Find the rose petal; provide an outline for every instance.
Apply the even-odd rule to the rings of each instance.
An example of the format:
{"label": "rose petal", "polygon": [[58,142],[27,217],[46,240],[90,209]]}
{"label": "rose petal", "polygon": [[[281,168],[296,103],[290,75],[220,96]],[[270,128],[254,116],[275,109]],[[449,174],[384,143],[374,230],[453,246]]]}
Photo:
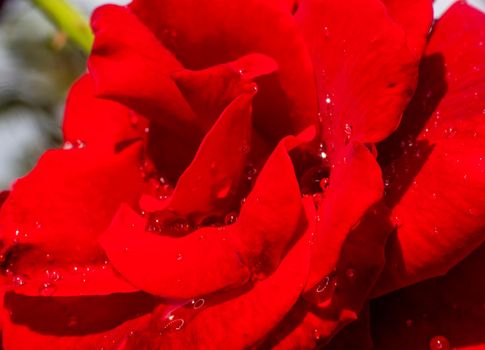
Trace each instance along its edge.
{"label": "rose petal", "polygon": [[349,140],[361,142],[376,142],[386,137],[397,127],[402,113],[411,96],[416,82],[418,60],[408,49],[404,31],[390,19],[382,2],[377,0],[330,1],[302,0],[296,16],[312,56],[318,87],[318,95],[323,131],[323,136],[332,158],[333,149],[341,149]]}
{"label": "rose petal", "polygon": [[180,177],[174,190],[168,209],[183,217],[189,217],[200,216],[202,220],[206,215],[220,215],[225,213],[229,208],[234,207],[234,200],[239,200],[235,196],[239,185],[244,174],[243,170],[246,164],[251,138],[252,121],[251,116],[253,94],[242,94],[230,104],[221,115],[219,119],[203,140],[195,157],[191,164]]}
{"label": "rose petal", "polygon": [[[301,236],[281,262],[278,268],[264,280],[257,282],[249,289],[211,305],[210,296],[206,301],[207,305],[196,317],[185,323],[181,329],[175,332],[167,331],[160,333],[160,321],[155,317],[152,327],[146,332],[134,336],[124,349],[157,348],[162,347],[166,349],[198,348],[209,349],[242,349],[253,346],[271,330],[284,316],[296,301],[303,287],[309,268],[309,230],[305,235]],[[310,205],[306,203],[305,207],[309,209]]]}
{"label": "rose petal", "polygon": [[125,107],[117,103],[95,97],[94,88],[94,83],[90,74],[85,74],[72,86],[67,99],[63,125],[64,141],[76,146],[79,142],[96,148],[99,152],[106,151],[113,154],[118,144],[139,138],[143,135],[143,119],[137,125],[133,122],[138,118]]}
{"label": "rose petal", "polygon": [[318,210],[316,232],[312,249],[312,267],[307,284],[306,291],[312,289],[331,273],[336,266],[340,253],[341,248],[349,232],[359,221],[367,210],[374,204],[380,200],[383,192],[383,186],[380,170],[377,163],[372,155],[365,146],[356,143],[348,145],[342,152],[330,175],[329,187],[325,191],[323,199]]}
{"label": "rose petal", "polygon": [[259,83],[259,93],[255,103],[255,121],[265,136],[275,141],[288,134],[294,134],[316,121],[315,88],[313,84],[312,65],[303,41],[290,13],[282,9],[280,5],[264,0],[234,1],[212,0],[203,3],[193,0],[173,1],[134,0],[130,7],[187,68],[199,69],[234,60],[249,53],[261,53],[275,59],[279,67],[278,75]]}
{"label": "rose petal", "polygon": [[120,277],[117,271],[113,270],[111,264],[103,263],[67,266],[61,262],[55,263],[46,262],[41,258],[32,257],[28,256],[28,252],[23,252],[21,259],[15,266],[9,269],[17,271],[11,274],[10,280],[6,279],[6,282],[15,293],[29,296],[60,297],[65,296],[106,295],[116,293],[127,293],[139,291],[139,290]]}
{"label": "rose petal", "polygon": [[388,210],[383,204],[378,204],[367,211],[360,223],[349,233],[341,249],[337,264],[331,276],[324,280],[313,294],[306,293],[305,298],[300,301],[273,332],[269,334],[263,348],[286,349],[311,349],[323,346],[338,332],[345,326],[356,319],[369,295],[384,265],[384,250],[386,240],[392,229],[388,219]]}
{"label": "rose petal", "polygon": [[181,126],[176,124],[184,122],[197,123],[195,116],[188,105],[170,76],[173,71],[183,68],[172,55],[160,44],[149,30],[125,7],[113,5],[105,5],[97,9],[92,16],[92,25],[95,36],[92,52],[89,58],[88,66],[96,85],[96,91],[99,96],[113,99],[124,104],[146,116],[163,124],[180,130]]}
{"label": "rose petal", "polygon": [[373,301],[371,311],[375,349],[379,350],[440,349],[437,345],[431,348],[430,343],[436,343],[437,337],[444,337],[449,341],[449,346],[442,349],[455,349],[460,350],[483,349],[485,345],[485,336],[483,332],[483,324],[485,324],[485,313],[483,308],[485,304],[485,281],[483,270],[485,263],[485,246],[482,246],[444,276],[432,279],[404,289]]}
{"label": "rose petal", "polygon": [[75,297],[39,297],[24,296],[13,293],[8,293],[5,302],[6,309],[3,313],[4,328],[3,333],[3,345],[5,350],[28,350],[33,349],[58,350],[69,349],[78,350],[111,349],[123,339],[127,333],[140,327],[148,321],[148,314],[158,302],[153,296],[141,293],[114,294],[105,296]]}
{"label": "rose petal", "polygon": [[395,22],[402,26],[406,33],[408,46],[417,56],[421,55],[425,47],[426,41],[433,19],[433,0],[414,0],[410,1],[394,0],[382,0],[386,6],[389,14]]}
{"label": "rose petal", "polygon": [[261,76],[271,74],[278,70],[278,66],[274,60],[267,56],[259,54],[249,54],[234,61],[210,67],[206,69],[198,70],[184,70],[175,72],[171,75],[175,81],[192,108],[197,114],[200,121],[208,128],[214,123],[214,121],[230,103],[232,101],[243,92],[254,89],[253,80]]}
{"label": "rose petal", "polygon": [[301,233],[301,205],[299,189],[285,142],[281,142],[261,172],[252,191],[242,208],[239,218],[235,224],[218,228],[214,227],[204,227],[185,236],[177,238],[146,232],[147,220],[125,206],[118,214],[109,230],[104,233],[100,242],[114,266],[126,279],[141,289],[157,295],[176,298],[188,298],[213,292],[228,287],[233,287],[247,282],[251,273],[270,273],[277,267],[291,241]]}
{"label": "rose petal", "polygon": [[417,93],[404,117],[403,124],[395,135],[385,142],[380,149],[382,153],[382,163],[386,165],[385,175],[389,184],[385,200],[394,208],[392,214],[399,226],[397,234],[390,242],[388,249],[388,262],[377,292],[381,293],[413,283],[426,278],[446,273],[449,269],[482,243],[485,238],[483,227],[485,223],[485,168],[482,160],[483,156],[485,127],[483,116],[485,108],[485,46],[480,44],[485,40],[484,14],[464,4],[457,3],[441,18],[434,31],[421,69],[422,79]]}
{"label": "rose petal", "polygon": [[33,245],[47,253],[54,259],[73,262],[88,261],[102,257],[102,252],[97,242],[97,237],[110,223],[112,216],[122,202],[135,204],[143,185],[138,165],[138,158],[140,154],[139,144],[130,147],[117,154],[102,154],[88,146],[82,149],[62,150],[51,150],[44,154],[32,172],[16,182],[0,213],[0,231],[6,248],[19,243]]}

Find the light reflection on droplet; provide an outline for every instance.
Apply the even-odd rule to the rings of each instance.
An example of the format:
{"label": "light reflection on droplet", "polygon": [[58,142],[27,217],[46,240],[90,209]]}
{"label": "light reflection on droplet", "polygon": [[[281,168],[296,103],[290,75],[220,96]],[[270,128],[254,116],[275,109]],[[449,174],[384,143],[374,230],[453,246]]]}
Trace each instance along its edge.
{"label": "light reflection on droplet", "polygon": [[39,294],[40,295],[45,297],[50,296],[51,296],[56,292],[57,288],[54,283],[46,282],[44,283],[42,283],[38,290]]}
{"label": "light reflection on droplet", "polygon": [[430,350],[448,350],[450,349],[450,345],[449,341],[446,337],[442,336],[434,336],[430,341],[429,346]]}

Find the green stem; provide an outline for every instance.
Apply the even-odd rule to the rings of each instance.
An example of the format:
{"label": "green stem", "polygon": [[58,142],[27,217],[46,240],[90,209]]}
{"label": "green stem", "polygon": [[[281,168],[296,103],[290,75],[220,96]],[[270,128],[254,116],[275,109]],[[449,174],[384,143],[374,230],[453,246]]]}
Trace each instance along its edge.
{"label": "green stem", "polygon": [[65,0],[32,0],[33,4],[39,8],[57,27],[57,28],[63,32],[76,44],[84,51],[88,54],[90,52],[93,40],[93,36],[87,19],[74,8]]}

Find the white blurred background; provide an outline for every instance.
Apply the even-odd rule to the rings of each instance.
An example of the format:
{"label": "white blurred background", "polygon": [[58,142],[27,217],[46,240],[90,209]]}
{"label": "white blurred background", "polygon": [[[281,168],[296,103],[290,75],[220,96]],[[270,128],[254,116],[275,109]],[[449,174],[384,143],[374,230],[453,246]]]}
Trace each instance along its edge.
{"label": "white blurred background", "polygon": [[[60,128],[66,92],[72,81],[85,70],[85,55],[70,44],[66,44],[63,36],[58,34],[49,21],[30,4],[29,0],[6,0],[0,15],[0,190],[8,188],[12,181],[31,169],[39,157],[47,148],[58,147],[61,140]],[[96,6],[105,3],[127,4],[130,0],[69,0],[88,17]],[[435,4],[435,17],[439,17],[455,0],[437,0]],[[485,11],[485,0],[469,0],[468,3]]]}

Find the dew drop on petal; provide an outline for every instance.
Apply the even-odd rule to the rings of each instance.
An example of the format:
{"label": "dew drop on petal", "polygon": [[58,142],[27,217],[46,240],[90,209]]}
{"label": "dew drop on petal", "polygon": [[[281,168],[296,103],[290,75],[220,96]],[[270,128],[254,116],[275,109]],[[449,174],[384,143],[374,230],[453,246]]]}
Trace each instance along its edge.
{"label": "dew drop on petal", "polygon": [[429,345],[430,350],[448,350],[450,349],[450,345],[449,341],[446,337],[442,336],[435,336],[430,340]]}
{"label": "dew drop on petal", "polygon": [[346,134],[348,140],[351,137],[352,133],[352,125],[351,125],[347,123],[345,123],[344,130],[345,134]]}
{"label": "dew drop on petal", "polygon": [[46,282],[44,283],[42,283],[38,290],[39,294],[39,295],[44,296],[44,297],[51,296],[56,292],[57,288],[54,283]]}
{"label": "dew drop on petal", "polygon": [[66,150],[70,150],[74,148],[74,146],[71,142],[67,141],[63,143],[62,148],[62,149]]}
{"label": "dew drop on petal", "polygon": [[205,300],[201,298],[199,299],[193,299],[192,301],[192,305],[195,310],[199,309],[203,307],[205,303]]}
{"label": "dew drop on petal", "polygon": [[238,216],[237,212],[231,212],[227,214],[224,219],[224,223],[225,225],[229,225],[235,223],[238,217]]}
{"label": "dew drop on petal", "polygon": [[16,287],[20,287],[24,285],[25,285],[26,281],[25,277],[21,275],[16,275],[12,277],[12,282],[15,288]]}
{"label": "dew drop on petal", "polygon": [[175,318],[174,315],[170,315],[165,321],[163,326],[162,328],[162,332],[165,331],[177,331],[181,330],[185,323],[184,319],[179,318]]}
{"label": "dew drop on petal", "polygon": [[76,140],[76,148],[81,149],[86,147],[85,141],[84,143],[82,140]]}
{"label": "dew drop on petal", "polygon": [[242,153],[248,153],[249,151],[249,145],[245,142],[239,147],[239,151]]}
{"label": "dew drop on petal", "polygon": [[51,270],[47,269],[49,270],[45,270],[45,274],[46,276],[49,280],[54,282],[60,280],[61,278],[61,276],[59,272],[55,270]]}
{"label": "dew drop on petal", "polygon": [[257,170],[252,164],[248,164],[245,168],[246,179],[249,181],[251,181],[255,179],[255,175],[257,174]]}
{"label": "dew drop on petal", "polygon": [[330,279],[327,275],[321,282],[317,285],[316,290],[317,293],[321,293],[325,291],[329,285]]}
{"label": "dew drop on petal", "polygon": [[356,276],[356,272],[355,269],[351,268],[349,268],[345,271],[345,275],[347,279],[351,280],[355,280]]}

